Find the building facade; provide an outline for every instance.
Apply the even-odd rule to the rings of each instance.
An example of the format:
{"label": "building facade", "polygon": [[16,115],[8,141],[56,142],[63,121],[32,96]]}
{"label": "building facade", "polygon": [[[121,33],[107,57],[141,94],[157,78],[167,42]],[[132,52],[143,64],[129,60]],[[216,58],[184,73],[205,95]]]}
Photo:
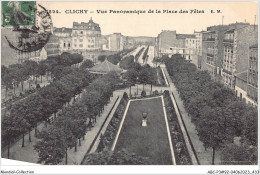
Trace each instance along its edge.
{"label": "building facade", "polygon": [[257,32],[257,27],[251,25],[247,23],[233,23],[235,24],[212,26],[207,28],[207,31],[202,33],[202,45],[201,70],[207,70],[210,74],[213,80],[220,82],[224,84],[228,87],[234,90],[235,86],[235,74],[242,72],[247,70],[248,65],[249,45],[257,42],[258,35]]}
{"label": "building facade", "polygon": [[187,60],[191,61],[194,53],[194,50],[191,48],[189,48],[187,42],[189,42],[188,38],[189,39],[191,40],[195,39],[195,35],[185,34],[177,34],[176,31],[171,31],[165,30],[167,31],[163,31],[156,37],[155,42],[155,56],[160,57],[164,56],[162,55],[166,55],[170,56],[175,54],[179,54],[181,55]]}
{"label": "building facade", "polygon": [[234,76],[235,78],[235,92],[237,96],[240,100],[246,102],[244,103],[248,103],[249,100],[247,96],[247,71],[245,71],[240,73],[239,73]]}
{"label": "building facade", "polygon": [[126,37],[124,36],[120,33],[113,33],[115,34],[108,35],[105,37],[107,41],[102,47],[103,50],[116,51],[121,51],[125,48],[126,44]]}
{"label": "building facade", "polygon": [[71,39],[72,30],[71,28],[67,28],[63,27],[61,28],[55,28],[53,34],[54,35],[57,37],[58,37],[59,43],[59,53],[61,54],[63,52],[71,52],[72,50],[72,37]]}
{"label": "building facade", "polygon": [[56,28],[54,31],[54,35],[58,37],[59,39],[60,53],[65,52],[73,53],[77,53],[82,55],[84,59],[89,59],[95,62],[96,62],[98,55],[97,51],[98,53],[102,48],[102,44],[101,29],[98,23],[95,23],[91,17],[88,23],[80,22],[82,23],[74,22],[73,23],[73,27],[71,28]]}
{"label": "building facade", "polygon": [[257,43],[258,35],[258,31],[256,26],[250,25],[246,23],[239,23],[237,24],[231,25],[231,29],[225,32],[224,35],[223,46],[224,44],[223,59],[223,67],[222,82],[229,87],[229,88],[234,89],[235,84],[235,80],[234,75],[241,72],[247,71],[249,62],[248,63],[249,52],[249,48],[252,44]]}
{"label": "building facade", "polygon": [[224,25],[218,25],[220,26],[216,26],[208,27],[206,31],[202,33],[202,55],[200,60],[201,64],[201,69],[203,70],[207,70],[210,74],[213,80],[218,81],[222,80],[221,79],[222,71],[222,66],[223,48],[224,48],[223,44],[224,32],[228,30],[230,26]]}
{"label": "building facade", "polygon": [[249,103],[254,104],[252,105],[257,106],[258,102],[258,45],[256,44],[251,46],[250,45],[249,55],[249,59],[248,76],[248,82],[247,91],[247,95],[249,99]]}

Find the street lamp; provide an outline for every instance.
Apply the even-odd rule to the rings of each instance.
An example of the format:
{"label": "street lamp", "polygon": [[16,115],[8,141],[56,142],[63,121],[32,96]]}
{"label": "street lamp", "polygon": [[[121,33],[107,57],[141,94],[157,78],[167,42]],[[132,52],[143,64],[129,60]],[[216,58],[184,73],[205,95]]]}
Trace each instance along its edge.
{"label": "street lamp", "polygon": [[139,77],[137,77],[137,83],[136,81],[137,89],[137,96],[138,94],[138,85]]}

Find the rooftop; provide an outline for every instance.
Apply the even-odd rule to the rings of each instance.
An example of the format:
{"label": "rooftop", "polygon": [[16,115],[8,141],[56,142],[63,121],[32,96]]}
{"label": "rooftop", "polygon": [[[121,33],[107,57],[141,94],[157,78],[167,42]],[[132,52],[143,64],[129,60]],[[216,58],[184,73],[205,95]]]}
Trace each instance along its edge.
{"label": "rooftop", "polygon": [[225,34],[232,33],[234,33],[235,29],[233,29],[226,31]]}
{"label": "rooftop", "polygon": [[72,29],[71,28],[67,28],[64,27],[60,28],[55,28],[54,30],[54,34],[55,32],[60,33],[72,33]]}
{"label": "rooftop", "polygon": [[193,38],[196,38],[196,36],[192,34],[176,34],[176,38],[179,39]]}
{"label": "rooftop", "polygon": [[102,74],[106,74],[112,71],[118,72],[120,73],[124,70],[118,67],[120,66],[118,66],[113,64],[106,59],[105,61],[89,69],[89,70],[91,73]]}
{"label": "rooftop", "polygon": [[88,23],[80,22],[82,23],[74,22],[73,23],[73,29],[82,29],[87,30],[100,31],[100,27],[99,24],[93,22],[92,18],[91,17]]}

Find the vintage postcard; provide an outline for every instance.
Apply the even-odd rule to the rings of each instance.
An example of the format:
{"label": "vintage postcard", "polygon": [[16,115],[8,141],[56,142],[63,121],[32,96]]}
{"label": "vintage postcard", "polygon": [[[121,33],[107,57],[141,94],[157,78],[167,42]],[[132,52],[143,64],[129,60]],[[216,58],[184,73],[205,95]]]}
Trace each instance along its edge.
{"label": "vintage postcard", "polygon": [[[220,1],[186,1],[78,1],[1,1],[1,150],[2,174],[72,173],[76,174],[117,172],[122,173],[167,173],[178,174],[183,173],[216,174],[259,174],[258,162],[258,1]],[[105,165],[168,165],[165,169],[161,166],[139,166],[135,169],[130,166],[103,166]],[[99,169],[89,165],[102,165]],[[251,165],[242,168],[234,165]],[[59,165],[47,167],[38,165]]]}

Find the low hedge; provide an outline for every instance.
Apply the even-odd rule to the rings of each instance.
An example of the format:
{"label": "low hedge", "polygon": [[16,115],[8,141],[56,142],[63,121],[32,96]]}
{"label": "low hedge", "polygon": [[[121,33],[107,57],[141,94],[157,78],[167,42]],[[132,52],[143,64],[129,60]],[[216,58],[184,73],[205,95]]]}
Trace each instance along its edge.
{"label": "low hedge", "polygon": [[170,131],[171,139],[172,137],[172,142],[174,150],[176,162],[177,165],[190,165],[192,164],[191,159],[188,152],[183,135],[178,121],[177,116],[174,109],[170,96],[169,91],[165,91],[164,94],[164,99],[167,115]]}

